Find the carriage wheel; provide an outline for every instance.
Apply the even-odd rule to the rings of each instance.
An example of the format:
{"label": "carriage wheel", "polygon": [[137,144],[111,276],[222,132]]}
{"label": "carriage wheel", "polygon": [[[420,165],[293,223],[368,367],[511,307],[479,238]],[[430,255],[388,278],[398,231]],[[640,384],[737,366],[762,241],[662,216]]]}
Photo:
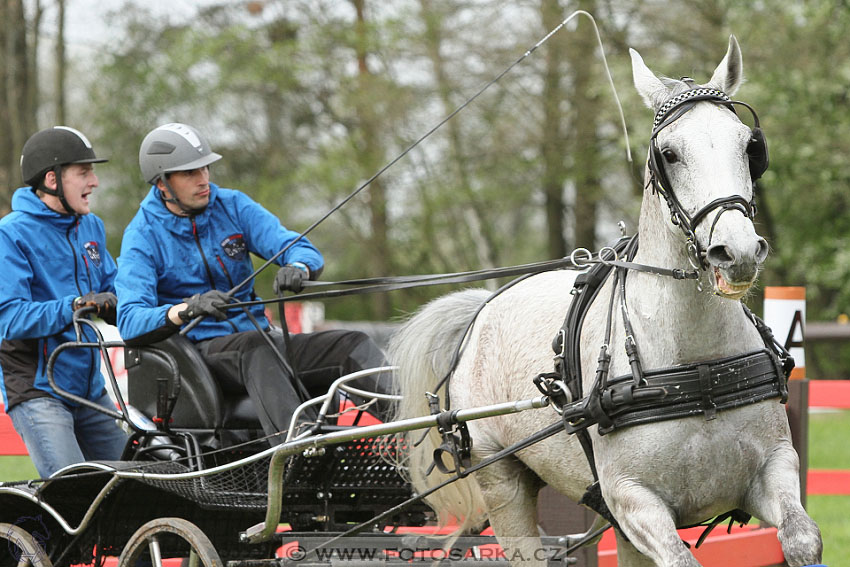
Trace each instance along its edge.
{"label": "carriage wheel", "polygon": [[135,567],[139,565],[150,565],[154,567],[162,567],[164,559],[182,559],[183,567],[223,567],[223,563],[210,540],[198,527],[186,520],[179,518],[159,518],[148,522],[136,531],[125,546],[118,560],[118,567]]}
{"label": "carriage wheel", "polygon": [[32,534],[16,525],[4,523],[0,523],[0,545],[0,567],[52,567],[52,563],[47,554]]}

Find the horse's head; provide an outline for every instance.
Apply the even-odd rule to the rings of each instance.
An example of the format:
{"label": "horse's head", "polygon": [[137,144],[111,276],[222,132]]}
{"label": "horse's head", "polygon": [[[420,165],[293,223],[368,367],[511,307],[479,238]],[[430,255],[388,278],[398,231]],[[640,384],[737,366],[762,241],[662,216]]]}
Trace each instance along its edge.
{"label": "horse's head", "polygon": [[[767,242],[756,233],[752,220],[755,214],[754,183],[767,168],[767,148],[754,111],[747,105],[730,99],[742,82],[742,59],[737,40],[731,35],[727,53],[706,85],[696,85],[689,77],[681,80],[660,79],[647,67],[638,53],[630,49],[635,86],[648,106],[656,112],[650,143],[648,166],[648,191],[658,194],[670,229],[684,236],[684,244],[693,265],[704,270],[716,295],[738,300],[750,289],[768,252]],[[741,121],[735,111],[736,105],[755,120],[752,128]]]}

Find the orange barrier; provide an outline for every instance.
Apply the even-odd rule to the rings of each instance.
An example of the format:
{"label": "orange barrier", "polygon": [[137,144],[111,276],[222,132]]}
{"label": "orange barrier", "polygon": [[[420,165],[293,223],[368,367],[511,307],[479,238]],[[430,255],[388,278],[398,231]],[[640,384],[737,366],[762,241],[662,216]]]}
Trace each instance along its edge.
{"label": "orange barrier", "polygon": [[[774,528],[763,528],[748,525],[742,527],[734,526],[731,533],[727,535],[725,526],[718,526],[697,550],[693,548],[704,528],[692,528],[685,530],[679,530],[680,536],[689,543],[696,559],[705,567],[772,567],[784,564],[784,556]],[[617,563],[615,538],[610,529],[599,542],[598,567],[616,567]]]}
{"label": "orange barrier", "polygon": [[816,470],[809,469],[807,476],[807,494],[824,495],[850,495],[850,471],[846,470]]}
{"label": "orange barrier", "polygon": [[28,455],[25,445],[20,437],[14,428],[10,417],[5,413],[5,409],[1,401],[0,404],[0,456],[24,456]]}
{"label": "orange barrier", "polygon": [[809,407],[831,408],[844,409],[850,409],[850,380],[809,380]]}

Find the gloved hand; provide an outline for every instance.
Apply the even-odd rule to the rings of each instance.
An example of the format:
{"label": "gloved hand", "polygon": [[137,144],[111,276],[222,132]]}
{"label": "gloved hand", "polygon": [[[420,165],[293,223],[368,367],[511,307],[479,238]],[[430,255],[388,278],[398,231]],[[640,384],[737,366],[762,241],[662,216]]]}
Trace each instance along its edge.
{"label": "gloved hand", "polygon": [[308,278],[308,274],[304,270],[292,265],[287,265],[280,268],[277,273],[274,282],[274,291],[278,296],[282,296],[284,291],[290,290],[295,293],[299,293],[303,288],[303,281]]}
{"label": "gloved hand", "polygon": [[218,290],[211,290],[201,294],[196,294],[189,298],[185,298],[184,301],[188,307],[178,313],[179,318],[186,322],[192,321],[199,316],[213,316],[219,321],[223,321],[227,319],[226,311],[222,309],[229,301],[229,299],[225,292]]}
{"label": "gloved hand", "polygon": [[97,315],[106,323],[112,325],[116,325],[116,313],[117,299],[116,295],[110,292],[100,292],[96,293],[92,291],[74,300],[72,306],[75,311],[84,307],[95,307]]}

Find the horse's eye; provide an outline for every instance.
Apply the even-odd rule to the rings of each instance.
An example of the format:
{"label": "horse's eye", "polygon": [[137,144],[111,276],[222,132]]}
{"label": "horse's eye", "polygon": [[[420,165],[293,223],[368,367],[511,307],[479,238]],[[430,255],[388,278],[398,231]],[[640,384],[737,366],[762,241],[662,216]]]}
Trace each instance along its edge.
{"label": "horse's eye", "polygon": [[662,150],[662,154],[664,158],[667,163],[676,163],[678,160],[678,156],[673,150],[669,149]]}

